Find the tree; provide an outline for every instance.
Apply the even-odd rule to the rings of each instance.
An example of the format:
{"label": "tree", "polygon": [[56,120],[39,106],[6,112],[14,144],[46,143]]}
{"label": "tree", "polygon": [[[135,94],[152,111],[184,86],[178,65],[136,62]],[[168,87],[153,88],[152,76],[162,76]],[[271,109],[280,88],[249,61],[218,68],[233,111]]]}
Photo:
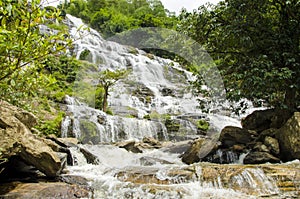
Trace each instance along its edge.
{"label": "tree", "polygon": [[189,13],[185,12],[181,13],[181,30],[187,33],[205,47],[217,62],[219,68],[222,73],[228,97],[233,100],[237,101],[242,98],[247,98],[253,101],[263,100],[272,106],[294,110],[300,105],[299,91],[300,87],[300,47],[299,43],[300,39],[300,4],[298,0],[291,0],[287,1],[283,0],[227,0],[214,7],[203,6],[193,13]]}
{"label": "tree", "polygon": [[41,7],[40,0],[5,0],[0,2],[0,72],[0,99],[5,99],[14,103],[18,103],[20,99],[23,99],[31,95],[34,95],[37,90],[37,86],[44,80],[38,71],[41,66],[41,61],[50,55],[57,55],[65,50],[70,41],[66,39],[67,32],[54,30],[47,28],[47,24],[59,23],[60,17],[60,10],[47,11]]}
{"label": "tree", "polygon": [[120,79],[124,79],[128,74],[129,71],[125,70],[120,70],[112,71],[107,69],[99,73],[98,78],[99,82],[98,86],[102,87],[104,91],[103,95],[102,106],[102,111],[105,112],[107,111],[108,100],[109,90],[112,86],[116,84],[116,82],[120,80]]}

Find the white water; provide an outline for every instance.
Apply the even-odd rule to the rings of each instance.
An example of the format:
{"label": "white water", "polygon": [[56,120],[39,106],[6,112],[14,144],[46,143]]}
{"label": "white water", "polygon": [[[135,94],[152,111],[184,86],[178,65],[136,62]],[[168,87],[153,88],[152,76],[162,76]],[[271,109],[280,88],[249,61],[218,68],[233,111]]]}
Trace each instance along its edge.
{"label": "white water", "polygon": [[[84,145],[88,150],[98,157],[100,163],[96,165],[87,164],[83,156],[75,149],[71,149],[78,166],[67,167],[72,175],[81,175],[88,179],[95,190],[95,198],[192,198],[256,198],[244,193],[225,188],[219,177],[211,181],[202,181],[201,176],[201,166],[196,166],[196,174],[188,180],[184,175],[170,175],[168,171],[173,170],[181,171],[187,167],[181,160],[178,154],[172,154],[159,149],[145,150],[140,154],[135,154],[112,145],[102,144],[126,140],[140,140],[146,136],[168,141],[175,137],[182,139],[198,138],[196,125],[191,120],[205,119],[209,120],[211,128],[207,136],[213,136],[221,130],[226,125],[240,126],[239,120],[218,114],[205,115],[197,108],[198,104],[197,99],[192,95],[187,82],[192,79],[192,74],[181,68],[179,64],[171,61],[153,56],[149,57],[145,52],[120,45],[116,43],[106,41],[94,30],[81,30],[80,34],[85,36],[79,39],[77,29],[83,25],[81,20],[68,15],[72,27],[71,34],[77,39],[75,43],[75,51],[78,59],[83,51],[89,50],[88,61],[97,64],[99,71],[108,68],[112,70],[126,68],[132,71],[127,79],[118,82],[112,89],[108,100],[109,105],[117,115],[112,116],[84,104],[72,97],[66,97],[67,109],[67,115],[62,122],[62,136],[74,136],[82,140],[90,136],[86,143],[91,142],[98,145]],[[246,183],[254,186],[253,181],[265,181],[267,177],[259,170],[248,170],[236,177],[237,186],[242,186]],[[134,183],[126,181],[130,173],[140,171],[141,178],[146,174],[153,175],[155,179],[168,181],[168,184],[158,184],[154,182],[144,183]],[[176,136],[167,131],[162,114],[167,114],[180,123]],[[277,191],[271,179],[267,179],[266,190],[263,194],[273,194]],[[146,115],[152,115],[152,120],[142,119]],[[85,69],[79,73],[84,74],[90,69]],[[126,174],[118,177],[121,171]],[[167,95],[163,90],[172,92]],[[134,118],[127,116],[134,113]]]}

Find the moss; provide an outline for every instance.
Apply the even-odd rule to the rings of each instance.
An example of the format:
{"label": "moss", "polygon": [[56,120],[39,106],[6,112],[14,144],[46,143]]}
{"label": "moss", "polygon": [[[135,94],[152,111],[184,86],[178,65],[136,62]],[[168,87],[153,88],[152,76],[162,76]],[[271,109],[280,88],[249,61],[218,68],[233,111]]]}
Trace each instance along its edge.
{"label": "moss", "polygon": [[80,120],[80,124],[81,136],[79,139],[83,144],[91,142],[94,144],[100,143],[99,142],[100,140],[98,128],[97,128],[96,124],[88,120]]}
{"label": "moss", "polygon": [[197,123],[197,128],[198,130],[207,131],[208,130],[210,125],[209,124],[206,120],[198,120]]}
{"label": "moss", "polygon": [[180,122],[179,124],[178,121],[171,119],[166,119],[165,121],[165,125],[169,133],[170,132],[178,132],[180,128],[181,124],[180,126]]}

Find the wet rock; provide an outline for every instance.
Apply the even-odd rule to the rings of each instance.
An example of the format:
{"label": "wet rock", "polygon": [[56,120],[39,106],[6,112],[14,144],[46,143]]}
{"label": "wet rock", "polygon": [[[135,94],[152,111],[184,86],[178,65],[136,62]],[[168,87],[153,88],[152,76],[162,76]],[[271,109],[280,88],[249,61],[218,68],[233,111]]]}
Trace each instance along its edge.
{"label": "wet rock", "polygon": [[99,164],[100,161],[99,160],[97,156],[92,153],[87,149],[83,147],[80,147],[80,152],[83,154],[87,161],[87,163],[91,164],[95,164],[95,165]]}
{"label": "wet rock", "polygon": [[242,127],[248,130],[254,130],[260,133],[261,132],[267,129],[274,128],[279,128],[290,118],[291,114],[290,112],[285,110],[268,109],[266,110],[259,110],[255,111],[242,120],[241,125],[242,123]]}
{"label": "wet rock", "polygon": [[222,128],[221,134],[219,139],[222,144],[223,147],[228,148],[234,145],[239,144],[246,144],[250,143],[253,139],[251,135],[247,130],[237,127],[232,126],[228,126],[223,129]]}
{"label": "wet rock", "polygon": [[265,138],[264,143],[268,148],[272,154],[277,155],[279,155],[280,151],[279,144],[278,140],[269,136],[268,136],[266,137]]}
{"label": "wet rock", "polygon": [[172,143],[166,146],[165,146],[163,150],[166,152],[173,153],[182,154],[188,150],[191,146],[193,141],[189,140],[185,141],[184,141]]}
{"label": "wet rock", "polygon": [[150,144],[149,145],[154,147],[155,148],[161,148],[162,146],[162,144],[157,140],[153,138],[149,137],[144,137],[142,140],[143,144],[144,143]]}
{"label": "wet rock", "polygon": [[174,98],[175,94],[174,96],[174,91],[172,89],[168,88],[164,87],[166,88],[161,89],[161,92],[163,96],[173,96]]}
{"label": "wet rock", "polygon": [[205,139],[198,139],[194,141],[191,146],[182,156],[182,161],[187,164],[190,164],[201,161],[200,160],[200,150],[204,143]]}
{"label": "wet rock", "polygon": [[260,133],[258,137],[259,142],[260,141],[264,141],[267,136],[272,137],[274,138],[278,129],[274,128],[269,128],[271,129],[267,129]]}
{"label": "wet rock", "polygon": [[[13,156],[18,156],[22,159],[29,165],[33,166],[48,176],[51,177],[57,176],[63,168],[64,164],[60,159],[58,154],[46,144],[42,140],[42,139],[31,133],[30,129],[36,122],[36,118],[32,114],[25,111],[21,109],[15,107],[5,102],[0,101],[0,138],[1,136],[0,144],[2,151],[0,158],[5,158],[9,159]],[[58,147],[53,144],[53,148]]]}
{"label": "wet rock", "polygon": [[117,146],[121,147],[119,148],[124,148],[128,151],[135,153],[141,153],[143,152],[137,145],[135,141],[127,141],[129,142],[118,143]]}
{"label": "wet rock", "polygon": [[209,154],[212,153],[217,150],[218,145],[216,140],[215,139],[211,139],[199,138],[193,142],[191,146],[181,157],[183,162],[187,164],[191,164],[197,162],[198,162],[203,159]]}
{"label": "wet rock", "polygon": [[13,182],[15,183],[3,184],[0,185],[0,198],[7,199],[29,199],[60,198],[76,199],[79,198],[90,198],[93,196],[93,192],[90,188],[83,186],[76,185],[72,185],[61,182],[47,182],[31,183],[27,183]]}
{"label": "wet rock", "polygon": [[73,175],[62,175],[61,177],[60,175],[58,179],[63,182],[70,184],[82,185],[87,186],[89,185],[89,183],[87,179],[81,176]]}
{"label": "wet rock", "polygon": [[266,145],[265,146],[262,142],[259,142],[255,143],[255,144],[252,149],[254,150],[252,151],[265,152],[269,153],[270,151]]}
{"label": "wet rock", "polygon": [[270,163],[279,163],[280,161],[281,160],[277,158],[270,154],[271,153],[265,152],[259,152],[255,151],[257,152],[251,152],[246,156],[244,160],[244,164],[261,164],[269,162]]}
{"label": "wet rock", "polygon": [[157,158],[150,157],[144,156],[146,157],[142,157],[139,159],[142,165],[147,166],[149,166],[157,164],[157,163],[162,164],[174,164],[170,162],[169,161]]}
{"label": "wet rock", "polygon": [[284,125],[278,130],[276,134],[276,138],[278,139],[281,151],[281,158],[285,161],[293,160],[296,159],[300,159],[300,112],[295,112],[293,116],[287,121],[285,125]]}

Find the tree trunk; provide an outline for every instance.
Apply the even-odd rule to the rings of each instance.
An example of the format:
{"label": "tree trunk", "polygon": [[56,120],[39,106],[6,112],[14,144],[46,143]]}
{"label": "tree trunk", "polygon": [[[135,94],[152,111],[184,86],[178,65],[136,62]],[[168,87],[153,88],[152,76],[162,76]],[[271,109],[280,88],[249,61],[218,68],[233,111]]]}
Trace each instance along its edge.
{"label": "tree trunk", "polygon": [[296,89],[294,88],[288,88],[286,91],[285,95],[284,104],[289,109],[287,110],[294,111],[295,111],[296,107],[297,109],[296,104]]}
{"label": "tree trunk", "polygon": [[108,95],[108,89],[110,88],[105,86],[104,89],[104,93],[102,105],[102,111],[105,112],[107,111],[107,107]]}

